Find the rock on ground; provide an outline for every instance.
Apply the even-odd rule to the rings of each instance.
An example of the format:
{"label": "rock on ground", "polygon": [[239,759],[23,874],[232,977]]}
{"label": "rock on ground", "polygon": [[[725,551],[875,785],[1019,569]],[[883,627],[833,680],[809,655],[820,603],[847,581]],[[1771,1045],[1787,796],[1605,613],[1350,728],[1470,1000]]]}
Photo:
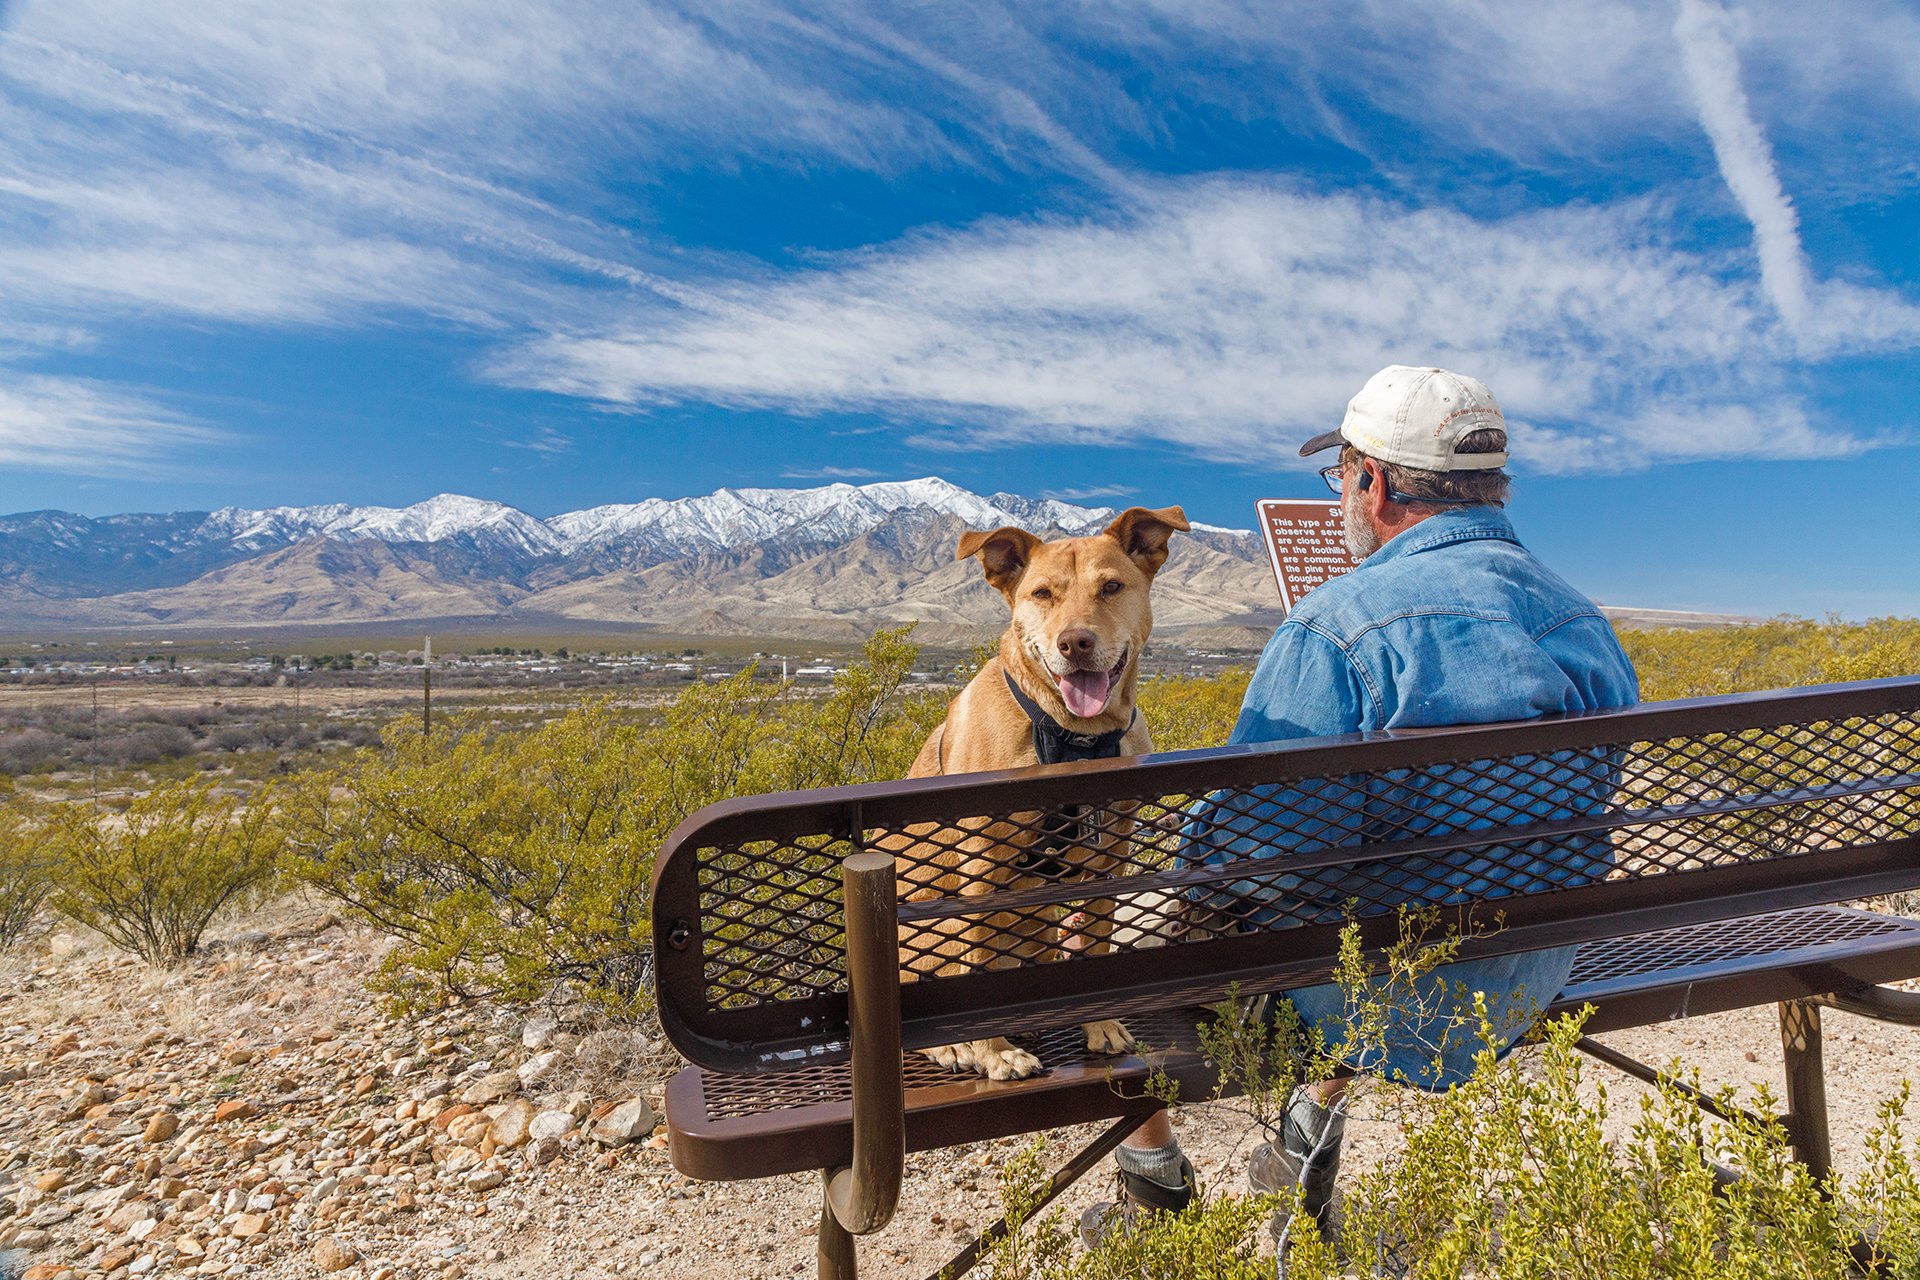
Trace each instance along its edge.
{"label": "rock on ground", "polygon": [[[342,1255],[342,1280],[515,1280],[528,1275],[584,1275],[590,1280],[772,1280],[812,1274],[821,1199],[816,1172],[738,1184],[703,1184],[676,1173],[652,1137],[670,1057],[653,1059],[647,1074],[597,1086],[578,1072],[594,1026],[558,1019],[530,1044],[526,1011],[468,1004],[405,1020],[384,1015],[363,988],[383,942],[335,924],[307,933],[267,919],[261,949],[220,948],[174,971],[153,971],[91,937],[29,943],[0,954],[0,1191],[14,1211],[0,1218],[0,1249],[43,1276],[93,1280],[211,1276],[309,1280]],[[894,1224],[857,1244],[867,1280],[925,1277],[998,1216],[997,1174],[1019,1143],[1003,1141],[912,1155]],[[1825,1011],[1829,1100],[1838,1166],[1853,1175],[1877,1100],[1892,1094],[1920,1049],[1920,1033]],[[1715,1015],[1604,1037],[1641,1061],[1697,1063],[1710,1082],[1780,1082],[1779,1037],[1771,1009]],[[1263,1136],[1231,1105],[1180,1107],[1175,1130],[1210,1188],[1244,1190],[1247,1153]],[[1370,1167],[1401,1141],[1391,1122],[1362,1113],[1351,1122],[1343,1179]],[[1085,1178],[1057,1202],[1069,1218],[1112,1192],[1111,1164]],[[1614,1136],[1625,1136],[1643,1088],[1610,1076]],[[1104,1127],[1095,1124],[1050,1133],[1045,1159],[1055,1167]],[[558,1044],[567,1061],[530,1085],[518,1069]],[[506,1076],[509,1091],[468,1103],[477,1085]],[[602,1148],[600,1134],[627,1136]]]}

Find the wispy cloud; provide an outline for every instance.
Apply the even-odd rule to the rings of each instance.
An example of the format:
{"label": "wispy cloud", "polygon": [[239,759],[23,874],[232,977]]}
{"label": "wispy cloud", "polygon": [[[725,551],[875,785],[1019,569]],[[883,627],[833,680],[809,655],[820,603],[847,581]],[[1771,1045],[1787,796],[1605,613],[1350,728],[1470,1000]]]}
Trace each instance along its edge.
{"label": "wispy cloud", "polygon": [[174,412],[151,398],[95,381],[31,375],[12,377],[0,387],[0,466],[83,475],[176,474],[191,470],[197,461],[194,451],[226,441],[224,434]]}
{"label": "wispy cloud", "polygon": [[[730,307],[584,335],[554,335],[522,346],[495,367],[504,381],[618,403],[695,400],[805,412],[852,410],[948,424],[925,434],[952,444],[1106,442],[1151,437],[1224,459],[1259,451],[1281,462],[1304,427],[1332,422],[1363,379],[1387,363],[1443,364],[1483,375],[1528,431],[1517,432],[1520,453],[1536,468],[1571,470],[1732,455],[1799,457],[1859,449],[1869,443],[1786,410],[1752,411],[1754,401],[1793,406],[1794,346],[1753,286],[1694,254],[1663,244],[1657,206],[1550,210],[1492,222],[1354,197],[1304,195],[1249,182],[1216,181],[1169,191],[1150,214],[1101,224],[996,221],[956,232],[924,235],[779,280],[737,282],[722,291]],[[1683,417],[1713,424],[1711,429],[1671,430]],[[1861,341],[1894,340],[1878,329]]]}
{"label": "wispy cloud", "polygon": [[[1802,456],[1869,445],[1802,407],[1797,386],[1810,358],[1914,348],[1920,328],[1910,303],[1861,272],[1842,283],[1809,272],[1787,193],[1811,180],[1877,196],[1910,188],[1920,125],[1920,17],[1899,0],[1859,0],[1843,24],[1807,5],[1684,0],[1681,11],[1623,0],[1300,3],[1281,22],[1258,0],[1146,0],[1104,7],[987,1],[961,8],[531,0],[354,0],[305,8],[213,0],[184,11],[75,0],[7,8],[0,54],[0,354],[60,350],[71,334],[106,324],[224,321],[264,326],[464,325],[501,343],[492,377],[626,406],[675,401],[880,413],[937,446],[1155,438],[1223,458],[1286,448],[1302,426],[1327,422],[1367,373],[1393,359],[1461,364],[1495,380],[1535,466],[1578,469],[1731,454]],[[751,171],[1001,182],[1042,213],[907,236],[797,269],[654,238],[651,195],[686,177]],[[1176,132],[1198,118],[1321,140],[1365,160],[1368,196],[1249,177],[1180,178]],[[1698,126],[1755,229],[1762,292],[1739,257],[1697,245],[1677,204],[1704,157]],[[1821,145],[1772,148],[1762,122],[1781,116]],[[1484,177],[1489,155],[1571,197]]]}
{"label": "wispy cloud", "polygon": [[1131,496],[1139,492],[1139,488],[1118,484],[1112,484],[1095,487],[1052,489],[1043,491],[1040,496],[1044,498],[1069,502],[1079,502],[1099,498]]}
{"label": "wispy cloud", "polygon": [[882,473],[864,468],[848,468],[828,466],[805,469],[786,468],[779,474],[788,479],[825,479],[836,480],[869,479],[879,477]]}
{"label": "wispy cloud", "polygon": [[1780,182],[1769,141],[1754,120],[1740,82],[1740,63],[1733,43],[1731,15],[1710,0],[1681,0],[1674,28],[1686,73],[1722,174],[1754,228],[1763,281],[1780,316],[1796,331],[1804,327],[1809,319],[1809,277],[1798,229],[1798,217]]}
{"label": "wispy cloud", "polygon": [[573,442],[569,437],[549,426],[539,425],[530,437],[519,439],[502,439],[498,442],[504,447],[527,450],[549,455],[572,452]]}

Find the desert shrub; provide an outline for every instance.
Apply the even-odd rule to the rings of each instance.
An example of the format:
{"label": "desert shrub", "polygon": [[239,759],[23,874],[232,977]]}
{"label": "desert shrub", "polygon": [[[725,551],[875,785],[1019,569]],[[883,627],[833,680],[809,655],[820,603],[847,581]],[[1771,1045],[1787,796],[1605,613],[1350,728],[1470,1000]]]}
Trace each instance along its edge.
{"label": "desert shrub", "polygon": [[118,737],[95,741],[88,758],[103,764],[121,767],[151,763],[192,754],[195,748],[192,736],[186,729],[174,726],[153,726]]}
{"label": "desert shrub", "polygon": [[71,743],[64,736],[36,727],[26,727],[17,732],[0,734],[0,772],[20,774],[54,766],[68,757]]}
{"label": "desert shrub", "polygon": [[[1343,1183],[1344,1220],[1338,1241],[1322,1242],[1312,1230],[1289,1236],[1283,1274],[1293,1280],[1407,1274],[1428,1279],[1603,1276],[1613,1280],[1666,1277],[1843,1277],[1859,1274],[1852,1251],[1864,1242],[1869,1265],[1884,1275],[1920,1276],[1920,1152],[1903,1131],[1909,1088],[1881,1104],[1860,1176],[1817,1181],[1792,1157],[1783,1127],[1741,1117],[1730,1124],[1705,1116],[1686,1093],[1671,1084],[1644,1098],[1630,1138],[1616,1146],[1603,1136],[1612,1103],[1604,1083],[1591,1096],[1582,1091],[1581,1013],[1561,1017],[1541,1030],[1530,1069],[1483,1048],[1471,1078],[1439,1095],[1370,1084],[1405,1143],[1373,1169]],[[1047,1179],[1038,1141],[1004,1168],[1001,1191],[1012,1233],[988,1247],[990,1274],[1010,1280],[1097,1280],[1144,1274],[1168,1280],[1229,1280],[1274,1275],[1273,1263],[1256,1260],[1256,1240],[1277,1200],[1202,1191],[1182,1214],[1148,1216],[1134,1233],[1117,1233],[1092,1251],[1076,1252],[1062,1214],[1031,1211]],[[1339,970],[1356,1015],[1350,1033],[1365,1042],[1383,1005],[1371,994],[1352,931]],[[1252,1094],[1276,1101],[1292,1085],[1292,1067],[1248,1083]],[[1489,1046],[1497,1019],[1479,996],[1468,1014]],[[1709,1160],[1729,1166],[1739,1179],[1720,1188]],[[1776,1101],[1762,1085],[1750,1103],[1765,1115]],[[1444,948],[1422,953],[1408,971],[1425,971]],[[1227,1006],[1220,1023],[1232,1029],[1236,1013]]]}
{"label": "desert shrub", "polygon": [[206,745],[212,749],[232,752],[241,750],[255,743],[258,735],[254,729],[239,725],[226,725],[211,732],[205,740]]}
{"label": "desert shrub", "polygon": [[163,784],[132,800],[124,813],[103,813],[82,805],[64,806],[55,820],[61,858],[60,885],[53,898],[57,909],[105,935],[118,946],[153,963],[171,963],[193,952],[208,925],[229,902],[264,889],[273,879],[279,838],[268,803],[263,798],[248,806],[197,782]]}
{"label": "desert shrub", "polygon": [[1151,731],[1156,752],[1224,746],[1237,719],[1252,674],[1248,669],[1235,667],[1210,677],[1166,677],[1140,681],[1138,699],[1139,708]]}
{"label": "desert shrub", "polygon": [[0,947],[11,945],[23,935],[54,888],[56,859],[47,825],[12,806],[0,807]]}
{"label": "desert shrub", "polygon": [[1621,641],[1641,677],[1642,697],[1648,702],[1920,673],[1920,619],[1884,618],[1851,624],[1832,617],[1822,624],[1808,619],[1783,616],[1759,624],[1710,630],[1620,630]]}
{"label": "desert shrub", "polygon": [[655,850],[675,825],[699,807],[731,796],[900,776],[945,707],[938,697],[900,693],[917,654],[904,629],[877,634],[827,698],[793,699],[749,669],[728,680],[690,686],[649,726],[620,721],[608,700],[591,701],[529,734],[490,734],[480,716],[448,716],[427,738],[408,720],[389,725],[378,748],[293,782],[284,805],[292,873],[399,939],[376,982],[402,1004],[424,1004],[447,992],[530,1000],[562,980],[616,1010],[631,1012],[645,1004],[649,957],[648,888]]}

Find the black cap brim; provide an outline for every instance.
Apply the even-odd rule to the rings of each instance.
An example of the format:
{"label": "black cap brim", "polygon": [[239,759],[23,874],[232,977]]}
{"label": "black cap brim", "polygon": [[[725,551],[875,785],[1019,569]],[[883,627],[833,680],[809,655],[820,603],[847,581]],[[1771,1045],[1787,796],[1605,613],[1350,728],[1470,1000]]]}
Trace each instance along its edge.
{"label": "black cap brim", "polygon": [[1340,430],[1337,429],[1312,438],[1299,449],[1299,456],[1305,457],[1324,450],[1342,445],[1346,442]]}

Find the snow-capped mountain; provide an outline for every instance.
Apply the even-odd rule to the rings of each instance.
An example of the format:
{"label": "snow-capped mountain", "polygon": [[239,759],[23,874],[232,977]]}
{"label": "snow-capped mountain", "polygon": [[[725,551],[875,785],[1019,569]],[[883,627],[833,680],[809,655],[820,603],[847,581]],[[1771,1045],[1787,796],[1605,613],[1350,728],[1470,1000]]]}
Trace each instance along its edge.
{"label": "snow-capped mountain", "polygon": [[465,538],[481,549],[565,557],[610,545],[645,544],[661,556],[676,557],[728,550],[796,533],[808,542],[837,545],[876,527],[900,510],[921,509],[958,517],[975,529],[1014,525],[1078,535],[1097,531],[1117,515],[1115,508],[1087,508],[1060,501],[1003,494],[981,497],[935,476],[909,481],[855,485],[840,483],[809,489],[722,489],[706,496],[601,506],[541,520],[501,503],[445,493],[405,508],[357,507],[340,504],[255,510],[228,508],[211,513],[189,539],[195,545],[225,544],[248,550],[263,550],[319,535],[337,541],[434,542]]}
{"label": "snow-capped mountain", "polygon": [[507,549],[531,556],[563,553],[564,542],[545,522],[505,504],[444,493],[405,508],[357,507],[341,504],[306,507],[280,507],[261,510],[226,508],[210,513],[191,537],[196,545],[224,544],[253,551],[288,545],[316,535],[344,542],[372,538],[387,542],[435,542],[464,537],[490,549]]}
{"label": "snow-capped mountain", "polygon": [[563,540],[568,553],[619,542],[643,541],[684,554],[726,550],[799,531],[810,541],[839,543],[878,526],[897,510],[920,508],[958,517],[977,529],[1016,524],[1059,528],[1076,535],[1113,516],[1111,509],[1092,510],[1054,501],[1039,501],[1002,494],[986,499],[934,476],[913,481],[856,486],[842,483],[809,489],[722,489],[704,497],[604,506],[557,516],[546,522]]}
{"label": "snow-capped mountain", "polygon": [[[1045,534],[1084,535],[1105,527],[1116,511],[1003,493],[983,497],[935,477],[904,482],[794,489],[722,489],[706,496],[605,506],[541,519],[502,503],[446,494],[403,508],[332,505],[94,518],[47,510],[0,518],[0,616],[21,627],[208,624],[246,625],[524,615],[660,626],[710,617],[834,620],[846,627],[914,617],[965,628],[989,624],[1005,608],[974,565],[954,563],[960,531],[1014,525]],[[1262,611],[1271,586],[1255,539],[1247,532],[1196,525],[1156,587],[1156,610],[1205,622]]]}

